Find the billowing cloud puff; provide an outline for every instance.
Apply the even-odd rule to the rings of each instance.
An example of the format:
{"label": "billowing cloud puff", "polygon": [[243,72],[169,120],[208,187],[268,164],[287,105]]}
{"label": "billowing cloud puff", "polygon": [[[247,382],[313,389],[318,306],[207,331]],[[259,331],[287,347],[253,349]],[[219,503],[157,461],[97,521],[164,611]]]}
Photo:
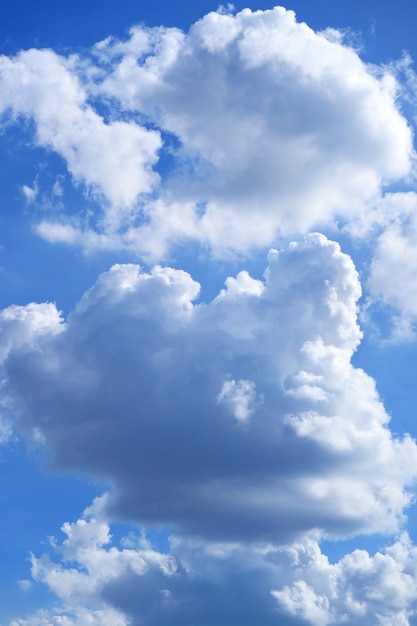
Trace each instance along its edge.
{"label": "billowing cloud puff", "polygon": [[388,416],[378,397],[373,380],[349,361],[361,338],[355,315],[360,286],[352,260],[322,235],[314,234],[282,251],[271,250],[264,281],[253,279],[246,271],[226,280],[226,288],[210,303],[193,304],[200,287],[186,272],[157,266],[147,275],[134,265],[114,266],[85,294],[64,325],[58,322],[38,337],[29,331],[33,324],[28,314],[28,343],[10,349],[4,364],[8,402],[17,416],[18,429],[46,444],[46,452],[53,467],[89,475],[112,485],[108,509],[111,516],[146,524],[166,525],[180,533],[218,540],[283,543],[309,532],[317,536],[342,537],[362,532],[395,532],[412,497],[406,488],[414,482],[417,464],[417,445],[408,437],[394,439],[387,426]]}
{"label": "billowing cloud puff", "polygon": [[417,550],[405,532],[393,544],[371,555],[366,550],[354,550],[335,563],[331,563],[314,540],[306,538],[285,547],[198,542],[176,537],[169,538],[169,552],[161,553],[156,550],[144,533],[131,532],[117,544],[112,541],[109,525],[102,513],[106,501],[104,497],[97,499],[77,522],[63,524],[64,541],[51,540],[50,553],[31,557],[33,582],[46,585],[58,600],[57,606],[47,611],[40,611],[31,617],[14,621],[8,626],[83,626],[87,624],[102,626],[162,626],[197,623],[202,626],[215,626],[221,623],[239,626],[262,624],[266,626],[327,626],[341,624],[356,626],[409,626],[417,608]]}
{"label": "billowing cloud puff", "polygon": [[[0,362],[7,358],[10,351],[16,351],[22,346],[33,345],[41,340],[44,335],[50,337],[63,329],[61,317],[54,304],[48,303],[37,304],[32,303],[25,306],[11,305],[0,312]],[[3,395],[0,399],[0,444],[6,443],[13,435],[12,420],[11,412],[7,398]]]}
{"label": "billowing cloud puff", "polygon": [[401,626],[409,626],[411,617],[416,615],[417,599],[416,589],[417,559],[417,550],[405,532],[394,544],[372,556],[366,550],[358,550],[346,555],[338,563],[330,564],[326,556],[321,553],[319,547],[313,542],[292,546],[287,551],[290,562],[289,569],[294,568],[301,578],[279,590],[271,592],[288,614],[301,618],[294,623],[324,626],[339,624],[390,626],[394,624]]}
{"label": "billowing cloud puff", "polygon": [[386,202],[391,210],[391,218],[378,238],[375,247],[370,272],[369,285],[372,301],[378,301],[394,309],[392,341],[405,341],[415,338],[415,325],[417,317],[417,284],[416,280],[417,270],[417,221],[416,217],[417,197],[415,193],[410,192],[403,194],[392,194]]}
{"label": "billowing cloud puff", "polygon": [[0,362],[6,358],[10,351],[16,350],[20,347],[26,345],[31,345],[44,335],[51,335],[62,331],[62,325],[63,320],[55,305],[51,303],[42,303],[40,304],[32,303],[25,306],[12,305],[4,309],[0,313]]}
{"label": "billowing cloud puff", "polygon": [[417,284],[415,278],[417,274],[417,219],[417,194],[412,191],[388,193],[365,213],[349,224],[347,231],[364,244],[372,240],[372,250],[366,273],[367,277],[366,282],[367,294],[365,311],[369,313],[384,307],[385,313],[391,316],[391,325],[382,340],[386,342],[398,343],[415,339],[415,325],[417,317]]}
{"label": "billowing cloud puff", "polygon": [[[337,37],[315,32],[305,24],[296,22],[294,12],[278,7],[265,11],[244,10],[234,15],[223,12],[211,12],[184,33],[176,29],[134,27],[125,42],[109,38],[95,46],[91,55],[65,58],[50,51],[29,50],[12,59],[3,56],[0,63],[1,109],[31,116],[37,127],[37,142],[60,153],[75,179],[83,181],[107,198],[102,221],[42,221],[38,231],[50,241],[64,241],[90,248],[125,248],[160,259],[174,245],[186,239],[198,240],[219,255],[271,244],[278,234],[304,233],[314,227],[349,221],[379,196],[381,185],[409,174],[413,152],[411,131],[396,105],[396,80],[388,71],[366,66],[355,51]],[[159,187],[154,169],[158,153],[164,157],[158,167]],[[108,123],[95,110],[107,112]]]}
{"label": "billowing cloud puff", "polygon": [[88,95],[71,67],[71,60],[63,58],[51,51],[34,49],[21,52],[14,58],[0,57],[0,111],[5,119],[18,120],[25,116],[35,123],[37,144],[58,153],[66,162],[75,182],[83,182],[106,203],[107,228],[119,227],[121,221],[132,213],[138,195],[151,192],[159,177],[152,171],[161,143],[159,132],[146,129],[132,121],[113,120],[107,124],[88,102]]}
{"label": "billowing cloud puff", "polygon": [[[113,68],[109,76],[104,75],[99,91],[117,99],[126,109],[143,113],[179,140],[178,168],[169,182],[175,193],[188,200],[207,203],[199,222],[202,237],[213,246],[245,248],[256,243],[269,243],[274,232],[302,231],[340,216],[346,219],[363,209],[363,202],[376,194],[382,181],[403,176],[410,169],[411,133],[395,106],[395,80],[387,75],[377,78],[352,49],[296,22],[294,13],[281,7],[266,11],[244,10],[236,15],[210,13],[192,27],[187,35],[172,29],[133,28],[129,41],[119,42],[109,39],[98,46],[97,53]],[[231,228],[235,235],[231,245],[229,234]]]}
{"label": "billowing cloud puff", "polygon": [[174,573],[175,568],[170,557],[155,552],[146,545],[141,550],[125,549],[119,550],[109,545],[111,541],[108,524],[100,518],[100,512],[104,498],[97,498],[92,505],[84,513],[83,517],[73,524],[65,523],[62,528],[67,538],[59,546],[55,539],[51,539],[51,544],[59,556],[60,562],[55,562],[45,553],[40,559],[32,555],[32,576],[35,582],[46,584],[61,602],[54,610],[39,611],[30,618],[12,621],[10,626],[99,626],[127,626],[127,621],[121,613],[104,602],[101,597],[102,588],[111,581],[119,578],[127,573],[142,576],[148,569],[159,568],[167,575]]}

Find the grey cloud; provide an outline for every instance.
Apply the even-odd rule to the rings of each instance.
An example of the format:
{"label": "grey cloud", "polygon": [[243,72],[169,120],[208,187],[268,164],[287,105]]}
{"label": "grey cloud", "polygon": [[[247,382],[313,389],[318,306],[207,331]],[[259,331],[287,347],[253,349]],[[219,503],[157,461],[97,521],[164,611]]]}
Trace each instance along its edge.
{"label": "grey cloud", "polygon": [[[388,417],[378,397],[373,380],[349,362],[361,336],[356,319],[356,302],[361,290],[353,263],[336,245],[317,233],[281,252],[271,251],[264,285],[243,273],[227,280],[227,287],[210,303],[193,304],[200,287],[183,271],[157,267],[147,275],[134,266],[115,266],[87,292],[61,329],[10,351],[5,363],[6,389],[21,431],[45,443],[45,452],[53,468],[86,474],[113,485],[108,509],[114,517],[142,523],[168,525],[177,531],[216,539],[285,542],[309,531],[335,537],[364,532],[395,532],[412,497],[406,488],[414,482],[417,450],[411,438],[393,439],[387,426]],[[218,402],[225,384],[249,385],[253,398],[245,421],[237,419],[228,402]]]}

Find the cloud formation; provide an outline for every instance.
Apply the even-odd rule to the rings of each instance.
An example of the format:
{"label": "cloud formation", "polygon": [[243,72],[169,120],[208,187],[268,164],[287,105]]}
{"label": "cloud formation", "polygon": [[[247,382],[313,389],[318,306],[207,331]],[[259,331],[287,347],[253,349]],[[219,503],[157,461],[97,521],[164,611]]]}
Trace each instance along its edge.
{"label": "cloud formation", "polygon": [[86,624],[120,626],[164,626],[183,623],[197,623],[202,626],[214,626],[225,621],[230,625],[250,626],[254,624],[304,626],[327,626],[347,623],[355,626],[390,625],[409,626],[417,605],[417,550],[405,532],[392,544],[372,555],[364,550],[356,550],[331,564],[315,540],[306,538],[285,547],[267,546],[259,547],[240,544],[204,543],[171,536],[167,553],[158,553],[144,533],[131,533],[120,541],[119,545],[112,541],[109,524],[103,516],[107,495],[96,500],[75,523],[65,523],[62,528],[65,538],[61,543],[53,538],[48,551],[39,557],[32,554],[32,576],[35,583],[46,585],[59,601],[55,609],[40,611],[28,618],[12,621],[8,626],[82,626]]}
{"label": "cloud formation", "polygon": [[[211,302],[200,301],[200,286],[187,271],[156,265],[149,272],[134,264],[114,264],[84,295],[65,320],[54,303],[11,305],[0,312],[0,357],[2,380],[0,443],[12,437],[12,418],[17,433],[42,450],[49,469],[90,477],[108,489],[77,521],[63,525],[64,541],[52,541],[47,554],[32,557],[32,578],[56,594],[57,606],[17,620],[9,626],[171,626],[197,623],[201,626],[307,625],[406,626],[416,622],[416,549],[403,531],[408,507],[413,504],[417,467],[417,445],[410,435],[394,435],[374,380],[351,362],[363,336],[357,319],[361,287],[353,261],[336,243],[310,229],[338,230],[373,249],[364,285],[368,310],[381,304],[396,312],[391,340],[413,339],[416,315],[416,193],[387,191],[387,186],[412,174],[414,154],[412,131],[401,112],[395,67],[367,66],[337,31],[315,32],[282,7],[266,11],[211,12],[187,31],[135,26],[123,41],[110,37],[88,51],[68,56],[48,50],[28,50],[0,60],[0,121],[23,125],[36,146],[58,154],[84,198],[78,213],[66,206],[64,177],[56,177],[49,195],[40,176],[18,188],[31,211],[46,198],[62,207],[56,222],[46,215],[36,228],[43,238],[93,249],[124,249],[145,260],[162,261],[180,244],[192,242],[213,256],[246,255],[256,248],[273,245],[262,280],[244,270],[226,279],[224,288]],[[336,540],[370,533],[399,534],[393,544],[373,554],[358,549],[332,564],[319,548],[321,539]],[[128,522],[145,529],[112,544],[110,523]],[[166,552],[159,551],[145,535],[157,527],[170,535]]]}
{"label": "cloud formation", "polygon": [[278,7],[265,11],[244,10],[234,15],[223,12],[211,12],[184,33],[174,28],[133,27],[127,40],[105,39],[86,55],[64,57],[47,50],[28,50],[12,58],[2,57],[0,67],[1,111],[12,110],[14,117],[28,116],[35,122],[37,143],[63,156],[75,181],[82,181],[103,199],[101,220],[91,222],[87,219],[43,220],[38,231],[50,241],[64,241],[89,248],[126,248],[157,259],[167,255],[171,247],[185,240],[196,240],[218,255],[270,245],[278,235],[303,234],[313,228],[351,221],[380,196],[381,186],[409,174],[413,160],[412,133],[397,106],[397,83],[389,69],[368,67],[340,36],[316,33],[305,24],[296,22],[294,12]]}
{"label": "cloud formation", "polygon": [[365,319],[372,320],[372,312],[384,310],[384,314],[391,317],[391,324],[384,334],[375,324],[374,329],[383,343],[401,343],[415,340],[415,326],[417,317],[416,288],[417,257],[416,253],[417,233],[416,215],[417,203],[416,191],[388,192],[374,205],[347,226],[346,230],[363,246],[363,250],[372,246],[364,275],[365,279],[366,306],[364,307]]}
{"label": "cloud formation", "polygon": [[417,318],[416,294],[417,256],[416,252],[417,232],[417,223],[416,219],[417,197],[413,191],[401,194],[390,194],[385,201],[386,207],[384,213],[389,216],[383,229],[377,238],[370,269],[369,284],[371,302],[375,302],[389,307],[394,311],[393,324],[390,340],[396,342],[415,340],[415,326]]}
{"label": "cloud formation", "polygon": [[[105,205],[104,229],[118,228],[134,209],[138,195],[151,192],[158,180],[158,175],[152,170],[161,142],[159,132],[145,128],[131,121],[113,120],[107,124],[88,101],[88,95],[72,67],[71,59],[62,57],[50,50],[30,50],[21,52],[13,58],[0,57],[0,111],[4,122],[21,121],[23,117],[35,123],[35,143],[49,150],[53,150],[64,159],[75,183],[84,183]],[[30,199],[34,201],[34,193],[29,194]],[[30,191],[26,185],[25,196]]]}
{"label": "cloud formation", "polygon": [[371,378],[349,362],[361,338],[355,314],[361,287],[351,259],[322,235],[314,234],[282,251],[271,250],[264,281],[252,279],[246,271],[226,280],[226,288],[210,303],[193,304],[200,287],[186,272],[157,266],[147,275],[134,265],[114,266],[85,294],[65,324],[49,314],[54,305],[43,305],[47,322],[32,321],[41,309],[16,309],[17,322],[27,325],[4,362],[6,391],[21,431],[43,442],[52,467],[93,476],[112,485],[108,514],[137,523],[166,525],[178,532],[210,539],[284,543],[307,533],[328,537],[342,537],[371,532],[394,533],[400,527],[416,474],[417,446],[409,437],[393,438],[387,426],[389,420]]}

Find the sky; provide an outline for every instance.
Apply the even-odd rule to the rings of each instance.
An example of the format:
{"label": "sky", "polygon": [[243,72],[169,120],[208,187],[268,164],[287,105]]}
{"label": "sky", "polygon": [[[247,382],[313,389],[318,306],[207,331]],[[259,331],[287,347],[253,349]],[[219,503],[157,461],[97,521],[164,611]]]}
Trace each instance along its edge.
{"label": "sky", "polygon": [[416,7],[412,0],[348,2],[295,0],[284,6],[258,1],[220,5],[210,0],[188,1],[75,0],[71,2],[2,0],[0,27],[0,553],[0,626],[417,626],[417,446],[415,365],[417,356],[417,179],[414,133],[417,120]]}

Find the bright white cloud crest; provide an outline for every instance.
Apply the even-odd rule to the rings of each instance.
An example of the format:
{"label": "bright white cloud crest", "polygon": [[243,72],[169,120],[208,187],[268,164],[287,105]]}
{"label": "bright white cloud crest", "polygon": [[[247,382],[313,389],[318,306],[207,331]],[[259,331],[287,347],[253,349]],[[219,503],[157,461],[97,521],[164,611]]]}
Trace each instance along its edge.
{"label": "bright white cloud crest", "polygon": [[[49,240],[60,240],[88,247],[129,248],[156,258],[167,254],[169,248],[187,238],[200,241],[219,254],[271,244],[276,234],[303,233],[314,227],[352,219],[379,195],[381,185],[411,172],[412,134],[396,105],[396,83],[392,75],[367,67],[352,48],[296,22],[294,13],[278,7],[268,11],[244,10],[237,14],[211,13],[192,26],[187,35],[176,29],[134,27],[126,41],[107,39],[95,47],[93,56],[64,58],[50,51],[29,50],[12,59],[3,56],[0,63],[1,109],[32,117],[37,127],[36,142],[63,156],[75,180],[81,181],[104,196],[103,217],[95,230],[76,222],[41,222],[39,232]],[[160,154],[168,155],[173,165],[161,169],[162,181],[153,168]],[[94,103],[111,110],[109,123],[94,109]]]}

